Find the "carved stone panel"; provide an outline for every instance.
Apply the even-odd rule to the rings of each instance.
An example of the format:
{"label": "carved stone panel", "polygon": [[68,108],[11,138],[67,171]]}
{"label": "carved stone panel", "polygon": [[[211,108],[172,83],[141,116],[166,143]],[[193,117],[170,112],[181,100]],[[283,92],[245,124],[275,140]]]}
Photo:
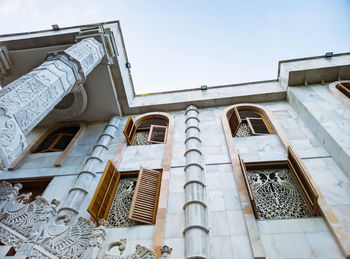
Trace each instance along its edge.
{"label": "carved stone panel", "polygon": [[3,108],[0,108],[0,169],[8,167],[26,147],[27,145],[25,141],[25,137],[18,124],[14,117],[7,113],[5,111]]}
{"label": "carved stone panel", "polygon": [[87,38],[72,46],[65,50],[65,53],[80,63],[82,71],[83,72],[85,77],[90,73],[97,64],[99,64],[102,59],[104,55],[103,45],[93,38]]}

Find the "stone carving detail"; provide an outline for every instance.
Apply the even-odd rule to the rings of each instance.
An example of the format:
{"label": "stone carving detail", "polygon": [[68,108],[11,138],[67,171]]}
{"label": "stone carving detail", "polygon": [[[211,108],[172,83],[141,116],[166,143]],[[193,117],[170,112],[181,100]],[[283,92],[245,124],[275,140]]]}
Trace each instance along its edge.
{"label": "stone carving detail", "polygon": [[0,182],[0,207],[1,208],[0,215],[0,239],[2,243],[14,246],[17,248],[17,255],[27,255],[35,244],[35,243],[39,238],[43,229],[51,217],[56,214],[56,208],[60,202],[53,200],[51,204],[38,195],[35,200],[29,203],[27,203],[32,193],[18,195],[19,191],[22,187],[21,183],[13,186],[9,183],[5,182]]}
{"label": "stone carving detail", "polygon": [[87,38],[72,46],[65,50],[65,53],[79,62],[81,66],[82,72],[83,72],[85,77],[90,73],[97,64],[99,64],[102,59],[104,55],[104,51],[102,45],[98,41],[93,38]]}
{"label": "stone carving detail", "polygon": [[88,219],[80,217],[75,223],[71,224],[69,216],[65,215],[56,217],[55,221],[46,228],[43,239],[40,246],[50,253],[60,258],[81,258],[86,251],[89,245],[89,243],[94,226],[92,222]]}
{"label": "stone carving detail", "polygon": [[[11,164],[27,145],[25,141],[25,137],[15,119],[7,113],[6,113],[4,109],[0,107],[0,165],[0,169],[8,166]],[[1,104],[1,99],[0,102]]]}
{"label": "stone carving detail", "polygon": [[[107,251],[101,250],[99,259],[100,258],[107,259],[157,259],[157,255],[154,252],[154,251],[138,244],[136,245],[135,250],[133,253],[126,256],[122,255],[126,247],[126,239],[120,239],[122,240],[116,242],[112,242],[107,245]],[[111,252],[111,251],[114,247],[118,247],[119,251],[119,255],[116,253]]]}
{"label": "stone carving detail", "polygon": [[15,201],[20,189],[22,188],[22,184],[18,183],[17,183],[13,186],[9,183],[5,181],[1,181],[0,184],[0,209],[9,201]]}
{"label": "stone carving detail", "polygon": [[109,214],[107,218],[108,221],[111,226],[119,227],[132,226],[138,223],[129,219],[128,216],[131,205],[135,187],[136,186],[137,178],[122,178],[119,183]]}
{"label": "stone carving detail", "polygon": [[5,229],[0,225],[0,241],[5,244],[8,245],[15,247],[19,247],[24,241],[24,239],[23,239],[11,232]]}
{"label": "stone carving detail", "polygon": [[297,186],[288,168],[283,168],[281,169],[250,170],[249,169],[248,174],[249,181],[252,188],[254,197],[257,204],[258,219],[281,219],[300,218],[311,217],[311,214],[299,191]]}
{"label": "stone carving detail", "polygon": [[[80,86],[85,78],[102,59],[104,55],[103,45],[93,38],[87,38],[67,49],[64,53],[67,57],[51,57],[37,68],[6,86],[0,90],[0,169],[8,167],[26,147],[24,136],[32,130],[62,99],[67,94],[79,83]],[[85,111],[86,106],[83,105],[79,111],[81,113]],[[78,73],[79,65],[82,71]]]}
{"label": "stone carving detail", "polygon": [[[135,259],[156,259],[157,257],[153,251],[140,245],[136,245],[136,250],[131,254],[125,257],[122,254],[126,246],[126,238],[106,245],[106,227],[110,224],[106,221],[102,219],[97,227],[88,219],[81,217],[77,219],[71,218],[67,215],[63,215],[57,216],[56,209],[60,202],[54,200],[50,203],[38,195],[34,201],[27,203],[31,194],[17,195],[22,186],[21,184],[12,185],[6,182],[0,182],[0,204],[3,208],[0,212],[0,241],[5,244],[16,247],[16,255],[21,256],[28,256],[35,259],[52,258],[76,259],[81,258],[89,258],[93,259],[98,258]],[[116,246],[119,248],[119,255],[109,251]]]}

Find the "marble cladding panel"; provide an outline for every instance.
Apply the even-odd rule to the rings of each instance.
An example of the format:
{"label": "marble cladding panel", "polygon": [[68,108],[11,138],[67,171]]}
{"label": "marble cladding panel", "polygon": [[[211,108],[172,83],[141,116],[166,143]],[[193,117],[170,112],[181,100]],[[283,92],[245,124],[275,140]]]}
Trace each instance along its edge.
{"label": "marble cladding panel", "polygon": [[185,123],[186,116],[185,116],[183,111],[180,112],[175,112],[171,114],[175,117],[174,118],[175,124],[173,138],[173,144],[172,157],[171,166],[185,166],[185,158],[184,154],[186,149],[184,144],[186,137],[184,133],[186,128]]}
{"label": "marble cladding panel", "polygon": [[239,137],[233,137],[234,144],[236,148],[245,162],[271,161],[278,160],[286,160],[287,154],[285,149],[282,143],[277,135],[266,135],[262,136]]}
{"label": "marble cladding panel", "polygon": [[350,155],[348,151],[350,144],[350,108],[349,103],[346,103],[344,99],[328,90],[328,86],[316,85],[318,86],[300,87],[294,87],[289,90],[288,100],[293,107],[322,144],[327,150],[329,154],[333,156],[337,163],[343,167],[348,172],[350,168]]}
{"label": "marble cladding panel", "polygon": [[263,103],[263,105],[270,109],[273,113],[276,119],[283,129],[289,140],[298,154],[301,158],[324,157],[329,156],[329,154],[323,147],[320,142],[305,124],[298,114],[291,106],[288,102],[277,102],[275,103]]}
{"label": "marble cladding panel", "polygon": [[58,176],[53,178],[47,187],[42,195],[46,200],[50,202],[54,199],[55,199],[61,202],[61,205],[69,189],[72,185],[76,177],[75,175],[71,175],[69,176]]}
{"label": "marble cladding panel", "polygon": [[165,151],[166,144],[156,144],[152,145],[128,146],[125,149],[119,168],[120,171],[125,171],[138,170],[142,167],[150,169],[158,169],[163,167],[163,163]]}
{"label": "marble cladding panel", "polygon": [[200,129],[201,145],[204,159],[206,164],[230,163],[230,160],[227,147],[224,133],[221,121],[221,114],[224,107],[217,108],[199,109]]}

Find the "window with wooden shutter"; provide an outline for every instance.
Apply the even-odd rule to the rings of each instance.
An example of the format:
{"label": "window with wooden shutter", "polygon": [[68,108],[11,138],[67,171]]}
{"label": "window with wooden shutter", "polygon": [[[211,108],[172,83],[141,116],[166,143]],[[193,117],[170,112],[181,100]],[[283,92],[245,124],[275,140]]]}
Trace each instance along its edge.
{"label": "window with wooden shutter", "polygon": [[317,203],[318,199],[318,194],[309,177],[307,172],[300,159],[290,145],[288,148],[288,164],[292,170],[291,171],[300,190],[313,215],[315,216],[319,214],[318,205]]}
{"label": "window with wooden shutter", "polygon": [[115,193],[119,183],[120,178],[120,174],[116,168],[111,161],[108,161],[107,165],[102,175],[95,193],[89,206],[88,211],[91,215],[93,217],[98,221],[103,218],[106,219],[108,215]]}
{"label": "window with wooden shutter", "polygon": [[167,126],[151,125],[151,126],[148,137],[148,142],[157,144],[161,144],[166,143],[167,133]]}
{"label": "window with wooden shutter", "polygon": [[345,95],[349,98],[350,98],[350,83],[340,83],[336,85],[336,88]]}
{"label": "window with wooden shutter", "polygon": [[158,204],[158,200],[159,196],[161,180],[161,172],[149,169],[141,168],[139,173],[137,182],[131,206],[129,214],[129,218],[138,222],[149,224],[153,224],[155,223]]}
{"label": "window with wooden shutter", "polygon": [[236,108],[233,109],[228,121],[229,121],[229,125],[231,129],[232,135],[233,136],[235,136],[239,128],[241,123],[241,119],[239,114]]}
{"label": "window with wooden shutter", "polygon": [[136,132],[136,127],[134,121],[130,115],[125,126],[123,132],[126,138],[129,145],[132,145],[135,138]]}
{"label": "window with wooden shutter", "polygon": [[247,117],[246,119],[251,130],[253,135],[260,135],[269,134],[269,131],[263,119],[261,118],[251,118]]}
{"label": "window with wooden shutter", "polygon": [[30,152],[33,153],[38,153],[53,152],[57,152],[64,151],[66,148],[70,143],[78,131],[79,131],[80,127],[78,127],[72,126],[74,127],[63,127],[57,130],[45,137],[37,147]]}
{"label": "window with wooden shutter", "polygon": [[250,184],[249,181],[247,172],[246,167],[243,160],[239,154],[238,155],[240,162],[240,164],[242,171],[244,179],[244,181],[246,185],[249,197],[253,210],[253,211],[255,218],[258,218],[257,213],[257,206],[254,197],[252,189]]}

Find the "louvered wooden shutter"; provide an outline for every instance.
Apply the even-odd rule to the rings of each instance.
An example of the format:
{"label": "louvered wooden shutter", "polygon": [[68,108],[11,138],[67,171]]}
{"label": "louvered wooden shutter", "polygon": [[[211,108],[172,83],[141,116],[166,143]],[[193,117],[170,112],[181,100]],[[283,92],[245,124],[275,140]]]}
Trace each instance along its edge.
{"label": "louvered wooden shutter", "polygon": [[120,178],[120,174],[111,161],[108,161],[107,165],[100,180],[91,202],[88,211],[98,222],[101,218],[106,219],[108,215],[113,199],[119,183]]}
{"label": "louvered wooden shutter", "polygon": [[257,135],[262,134],[269,134],[269,131],[265,124],[264,120],[261,118],[246,118],[249,126],[253,134]]}
{"label": "louvered wooden shutter", "polygon": [[229,118],[229,125],[231,129],[232,135],[233,136],[235,136],[238,130],[241,123],[241,119],[238,112],[236,108],[234,108]]}
{"label": "louvered wooden shutter", "polygon": [[238,153],[238,156],[244,179],[247,189],[249,197],[253,210],[253,211],[255,218],[258,218],[257,211],[257,207],[253,193],[249,180],[248,175],[246,168],[246,167],[243,160]]}
{"label": "louvered wooden shutter", "polygon": [[129,214],[129,218],[138,222],[149,224],[154,224],[155,222],[159,196],[161,180],[161,173],[157,171],[143,168],[142,167],[139,173],[137,182]]}
{"label": "louvered wooden shutter", "polygon": [[292,170],[291,171],[301,192],[313,215],[316,216],[319,214],[318,206],[317,202],[318,198],[318,194],[316,189],[311,181],[307,172],[300,159],[290,145],[288,148],[288,163],[290,167]]}
{"label": "louvered wooden shutter", "polygon": [[152,124],[149,132],[148,141],[149,142],[158,144],[165,143],[166,143],[167,131],[167,126],[153,125]]}
{"label": "louvered wooden shutter", "polygon": [[127,140],[129,145],[132,145],[135,137],[136,135],[136,127],[134,121],[130,115],[125,126],[123,132]]}

